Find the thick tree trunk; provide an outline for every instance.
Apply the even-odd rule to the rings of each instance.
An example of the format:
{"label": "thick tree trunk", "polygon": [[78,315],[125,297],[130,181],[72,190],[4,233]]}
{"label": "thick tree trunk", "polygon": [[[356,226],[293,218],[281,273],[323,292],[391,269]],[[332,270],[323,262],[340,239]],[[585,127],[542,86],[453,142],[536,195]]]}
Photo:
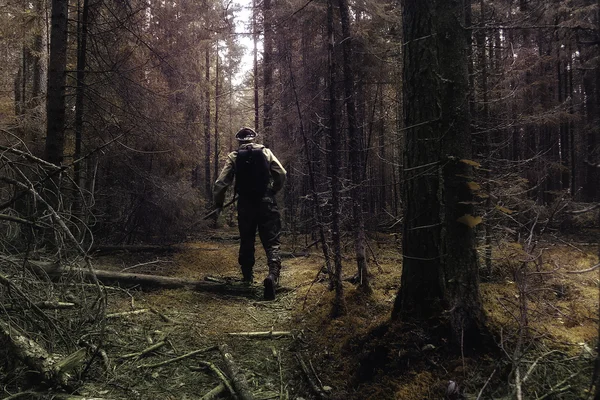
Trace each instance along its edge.
{"label": "thick tree trunk", "polygon": [[355,250],[358,274],[359,288],[365,292],[370,294],[371,290],[369,283],[368,268],[366,254],[366,241],[363,211],[363,192],[361,152],[361,141],[358,136],[356,113],[354,83],[354,75],[352,65],[352,36],[350,27],[349,12],[349,8],[346,0],[338,0],[340,11],[343,39],[342,38],[345,104],[348,120],[348,129],[349,145],[350,149],[349,158],[351,169],[353,208],[354,231],[355,237]]}
{"label": "thick tree trunk", "polygon": [[[408,320],[426,321],[431,318],[439,319],[448,313],[455,345],[466,343],[474,345],[480,342],[480,335],[485,332],[484,316],[478,289],[478,261],[475,249],[475,237],[473,228],[479,221],[474,215],[470,185],[472,171],[468,161],[471,157],[471,146],[469,112],[468,47],[470,31],[465,29],[466,7],[464,1],[448,2],[441,0],[404,0],[405,60],[404,85],[405,122],[407,131],[405,151],[405,186],[404,195],[406,207],[403,244],[403,268],[400,289],[394,306],[393,317]],[[434,32],[446,32],[436,36]]]}

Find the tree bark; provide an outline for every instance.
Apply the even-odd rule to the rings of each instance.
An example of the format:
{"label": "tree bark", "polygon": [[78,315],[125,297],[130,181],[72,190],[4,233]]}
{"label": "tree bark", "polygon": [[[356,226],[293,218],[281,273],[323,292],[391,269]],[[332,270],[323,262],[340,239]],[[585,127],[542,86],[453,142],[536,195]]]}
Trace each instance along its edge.
{"label": "tree bark", "polygon": [[258,297],[262,295],[262,287],[254,287],[243,284],[197,280],[192,280],[180,278],[143,274],[127,273],[112,271],[94,269],[93,272],[85,268],[65,268],[52,263],[30,262],[28,266],[35,272],[54,279],[59,279],[64,276],[76,274],[80,276],[85,280],[94,282],[94,275],[100,282],[107,283],[111,283],[116,282],[122,285],[137,285],[149,288],[155,287],[166,288],[185,288],[203,292],[236,294],[242,296],[254,296]]}
{"label": "tree bark", "polygon": [[473,172],[467,160],[471,159],[471,145],[469,112],[468,47],[470,31],[465,28],[466,7],[464,1],[448,2],[441,0],[404,0],[405,67],[404,74],[404,95],[406,136],[405,155],[405,211],[403,246],[403,268],[400,288],[391,317],[424,322],[432,318],[438,320],[449,314],[454,345],[481,343],[481,334],[485,332],[485,320],[478,289],[478,265],[473,227],[479,222],[473,215],[472,194],[468,184]]}
{"label": "tree bark", "polygon": [[339,154],[339,135],[337,131],[336,80],[335,43],[333,16],[333,7],[332,0],[328,0],[327,7],[328,60],[329,90],[329,140],[330,144],[328,157],[329,173],[331,184],[332,200],[331,198],[332,218],[331,229],[334,260],[334,277],[333,284],[335,291],[335,296],[332,311],[332,317],[344,316],[347,312],[344,296],[342,277],[342,263],[340,233],[340,189],[341,185],[340,181]]}
{"label": "tree bark", "polygon": [[48,77],[47,100],[46,104],[47,114],[47,126],[46,147],[45,152],[47,161],[57,165],[61,164],[63,159],[65,132],[65,96],[66,74],[67,48],[67,38],[68,0],[52,0],[51,35]]}
{"label": "tree bark", "polygon": [[345,103],[348,120],[349,158],[351,169],[353,208],[354,231],[355,237],[355,250],[358,274],[359,289],[369,294],[372,290],[369,284],[368,269],[366,254],[366,241],[363,211],[363,201],[362,163],[361,156],[362,150],[361,141],[358,136],[355,100],[354,79],[352,64],[352,38],[349,15],[349,8],[346,0],[338,0],[340,12],[343,38],[342,42]]}
{"label": "tree bark", "polygon": [[220,352],[225,362],[225,371],[231,380],[231,381],[236,393],[241,400],[253,400],[254,397],[250,389],[244,373],[234,361],[234,360],[229,347],[225,344],[219,346]]}
{"label": "tree bark", "polygon": [[210,47],[209,45],[205,51],[205,114],[204,118],[205,154],[205,194],[208,205],[212,204],[212,192],[211,169],[211,162],[210,160],[211,156],[210,123],[211,119],[210,114],[211,105],[210,98]]}
{"label": "tree bark", "polygon": [[[74,160],[78,160],[82,154],[83,121],[85,86],[85,77],[87,44],[88,24],[89,8],[89,0],[83,0],[82,9],[78,18],[78,38],[77,61],[77,73],[75,115],[75,145]],[[75,189],[73,203],[74,215],[77,219],[82,220],[82,201],[79,190]],[[79,162],[74,165],[74,180],[76,185],[81,188],[86,187],[82,180],[82,163]]]}
{"label": "tree bark", "polygon": [[274,35],[272,25],[272,11],[271,0],[263,0],[263,38],[264,36],[263,46],[263,126],[264,144],[268,147],[272,145],[271,140],[272,118],[273,120],[272,112],[274,100],[273,91],[273,63]]}

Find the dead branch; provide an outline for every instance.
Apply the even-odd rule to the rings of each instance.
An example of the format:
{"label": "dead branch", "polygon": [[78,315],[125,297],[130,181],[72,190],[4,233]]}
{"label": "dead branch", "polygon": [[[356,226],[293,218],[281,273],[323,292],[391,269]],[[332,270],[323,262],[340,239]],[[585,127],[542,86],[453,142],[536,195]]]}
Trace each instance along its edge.
{"label": "dead branch", "polygon": [[150,311],[150,309],[139,309],[137,310],[130,311],[115,313],[107,314],[106,317],[107,319],[111,319],[134,315],[145,313]]}
{"label": "dead branch", "polygon": [[[227,376],[216,366],[212,363],[204,361],[200,361],[199,363],[213,371],[222,382],[222,384],[230,393],[234,399],[240,399],[236,392]],[[205,368],[194,367],[190,367],[190,370],[195,371],[203,371]],[[205,396],[209,395],[207,393]],[[214,390],[217,388],[213,389]]]}
{"label": "dead branch", "polygon": [[6,221],[18,223],[26,225],[36,229],[42,229],[42,227],[38,225],[31,221],[14,216],[5,214],[0,214],[0,220],[6,220]]}
{"label": "dead branch", "polygon": [[225,370],[232,382],[234,388],[236,392],[241,400],[254,400],[254,397],[249,388],[245,375],[237,365],[234,361],[227,344],[222,344],[219,348],[220,352],[222,356],[225,361]]}
{"label": "dead branch", "polygon": [[140,352],[127,354],[120,356],[119,358],[123,359],[136,358],[140,358],[160,348],[166,344],[166,341],[160,341],[153,345],[148,347]]}
{"label": "dead branch", "polygon": [[57,393],[42,393],[30,391],[23,392],[17,393],[4,398],[4,400],[29,399],[38,398],[42,399],[51,398],[57,400],[107,400],[107,399],[95,397],[73,395]]}
{"label": "dead branch", "polygon": [[227,334],[230,336],[237,336],[253,338],[272,338],[287,337],[292,336],[292,331],[268,331],[266,332],[232,332]]}
{"label": "dead branch", "polygon": [[600,263],[599,263],[590,268],[584,270],[570,271],[566,271],[567,274],[579,274],[591,272],[599,268],[600,267]]}
{"label": "dead branch", "polygon": [[594,210],[599,207],[600,207],[600,204],[595,204],[591,206],[581,210],[566,211],[565,214],[576,215],[578,215],[586,213]]}
{"label": "dead branch", "polygon": [[[145,274],[125,273],[95,269],[91,270],[82,268],[65,268],[53,263],[48,263],[28,261],[28,265],[35,271],[56,279],[69,274],[75,274],[80,275],[83,279],[92,281],[96,278],[103,283],[117,282],[123,285],[137,285],[145,287],[180,288],[186,288],[198,291],[254,297],[258,297],[262,296],[262,289],[259,287],[249,286],[241,283],[237,284],[233,282],[214,282],[189,280],[179,278]],[[277,290],[284,290],[282,287]]]}
{"label": "dead branch", "polygon": [[100,245],[92,247],[91,252],[105,253],[124,252],[136,253],[139,252],[172,252],[177,250],[177,246],[167,245],[121,245],[117,246],[109,245]]}
{"label": "dead branch", "polygon": [[224,383],[220,383],[220,384],[205,394],[201,399],[202,400],[214,400],[216,399],[227,390],[227,388]]}
{"label": "dead branch", "polygon": [[316,383],[307,366],[301,355],[297,353],[296,356],[300,364],[302,370],[310,386],[313,391],[319,398],[323,399],[327,399],[328,397],[327,395],[321,387],[321,386]]}
{"label": "dead branch", "polygon": [[178,357],[161,362],[153,364],[147,364],[138,366],[137,368],[154,368],[166,365],[186,359],[199,354],[214,350],[218,348],[217,346],[210,346],[205,348],[193,351]]}
{"label": "dead branch", "polygon": [[12,350],[12,354],[24,364],[40,374],[43,380],[57,382],[61,387],[65,382],[64,377],[59,377],[54,369],[54,361],[48,352],[42,347],[28,337],[15,326],[0,320],[0,337],[5,344],[6,342]]}
{"label": "dead branch", "polygon": [[[40,309],[52,309],[56,310],[61,309],[70,309],[78,306],[74,303],[70,303],[53,301],[42,301],[44,302],[32,303],[31,306],[36,307]],[[5,305],[4,309],[8,311],[22,311],[30,308],[30,306],[20,305]]]}
{"label": "dead branch", "polygon": [[74,353],[58,361],[40,345],[29,337],[15,326],[0,320],[0,339],[10,347],[14,356],[41,376],[41,380],[49,382],[57,386],[63,387],[67,385],[68,373],[79,366],[84,362],[87,353],[84,349],[80,349]]}

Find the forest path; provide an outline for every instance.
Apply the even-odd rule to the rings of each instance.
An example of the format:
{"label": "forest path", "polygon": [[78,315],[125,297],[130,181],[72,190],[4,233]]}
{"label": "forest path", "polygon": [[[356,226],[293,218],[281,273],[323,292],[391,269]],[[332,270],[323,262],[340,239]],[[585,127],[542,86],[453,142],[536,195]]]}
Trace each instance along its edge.
{"label": "forest path", "polygon": [[[318,257],[285,259],[280,281],[288,290],[278,294],[275,301],[179,289],[165,289],[149,291],[130,290],[116,291],[110,295],[108,314],[140,310],[152,310],[156,311],[109,318],[105,347],[110,359],[119,360],[114,365],[108,388],[94,394],[109,398],[170,399],[200,398],[221,382],[209,369],[197,370],[202,361],[210,362],[223,369],[225,365],[218,349],[158,367],[147,366],[215,345],[227,344],[236,363],[246,375],[249,386],[256,399],[314,399],[302,373],[296,355],[302,355],[308,345],[304,339],[303,326],[294,320],[294,314],[303,300],[297,289],[310,286],[322,262]],[[241,275],[237,263],[238,242],[227,240],[183,244],[176,253],[164,255],[129,255],[125,254],[98,261],[109,264],[112,269],[126,269],[134,265],[140,266],[127,271],[199,280],[209,277],[239,279]],[[267,338],[251,338],[228,335],[232,332],[290,331],[293,335]],[[258,244],[255,277],[258,294],[267,269],[262,250]],[[161,348],[143,357],[122,359],[122,355],[141,352],[152,344],[166,342]],[[326,286],[321,283],[314,287],[321,294]]]}

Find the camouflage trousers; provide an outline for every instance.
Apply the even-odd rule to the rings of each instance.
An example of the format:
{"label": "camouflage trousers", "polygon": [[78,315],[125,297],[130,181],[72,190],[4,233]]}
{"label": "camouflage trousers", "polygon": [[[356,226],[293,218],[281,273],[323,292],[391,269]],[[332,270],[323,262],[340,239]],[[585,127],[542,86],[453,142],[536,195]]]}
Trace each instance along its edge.
{"label": "camouflage trousers", "polygon": [[257,229],[263,247],[265,251],[269,268],[269,273],[274,273],[277,279],[281,265],[280,249],[281,221],[279,211],[274,197],[268,196],[258,200],[238,198],[238,226],[240,234],[240,245],[238,261],[242,268],[243,272],[252,274],[252,269],[255,263],[255,240]]}

